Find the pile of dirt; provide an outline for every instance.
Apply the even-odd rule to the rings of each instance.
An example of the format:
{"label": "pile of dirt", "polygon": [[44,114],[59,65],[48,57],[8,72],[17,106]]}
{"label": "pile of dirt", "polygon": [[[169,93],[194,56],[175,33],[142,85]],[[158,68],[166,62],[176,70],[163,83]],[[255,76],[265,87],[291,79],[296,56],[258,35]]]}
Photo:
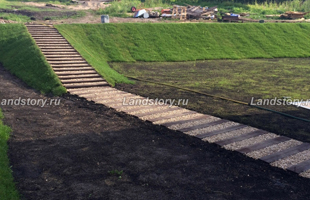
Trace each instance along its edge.
{"label": "pile of dirt", "polygon": [[76,11],[38,11],[20,10],[1,9],[0,8],[0,12],[6,13],[10,13],[14,14],[27,16],[32,18],[32,20],[48,20],[52,18],[68,18],[78,14],[77,13]]}

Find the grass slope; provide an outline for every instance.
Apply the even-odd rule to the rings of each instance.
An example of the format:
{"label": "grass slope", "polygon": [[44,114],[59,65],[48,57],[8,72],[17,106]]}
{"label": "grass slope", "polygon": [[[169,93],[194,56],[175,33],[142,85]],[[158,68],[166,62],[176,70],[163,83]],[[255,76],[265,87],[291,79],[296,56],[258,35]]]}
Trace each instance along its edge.
{"label": "grass slope", "polygon": [[60,81],[46,60],[40,50],[36,45],[34,40],[32,39],[25,26],[21,24],[6,24],[4,25],[0,25],[0,31],[1,35],[0,40],[0,61],[6,69],[21,79],[30,86],[36,89],[41,91],[43,93],[47,93],[51,92],[55,95],[60,95],[66,93],[66,89],[62,85]]}
{"label": "grass slope", "polygon": [[[107,56],[103,56],[106,51],[100,48],[103,43],[99,42],[104,40],[102,35],[100,35],[101,31],[100,29],[97,29],[97,26],[87,26],[87,29],[85,33],[82,25],[73,26],[69,25],[54,25],[59,31],[71,44],[95,69],[98,73],[102,75],[105,79],[107,81],[113,86],[117,83],[134,83],[130,81],[125,77],[114,70],[110,68],[109,64],[107,62]],[[88,36],[89,36],[88,32],[94,33],[89,39]],[[112,43],[115,41],[111,41]]]}
{"label": "grass slope", "polygon": [[13,176],[12,176],[8,158],[7,156],[7,152],[8,148],[7,141],[9,137],[11,130],[8,126],[3,125],[2,121],[3,117],[2,113],[0,108],[0,194],[1,200],[15,200],[19,199],[19,195],[17,191],[16,192],[15,184],[13,180]]}
{"label": "grass slope", "polygon": [[[206,24],[202,23],[180,24],[172,24],[130,23],[128,24],[82,24],[60,25],[55,26],[60,30],[68,40],[74,44],[79,51],[87,51],[100,61],[170,61],[187,61],[209,59],[234,59],[257,58],[296,57],[306,57],[310,56],[310,50],[308,47],[310,44],[310,24],[261,24],[257,23],[231,24]],[[84,57],[88,53],[82,53]]]}

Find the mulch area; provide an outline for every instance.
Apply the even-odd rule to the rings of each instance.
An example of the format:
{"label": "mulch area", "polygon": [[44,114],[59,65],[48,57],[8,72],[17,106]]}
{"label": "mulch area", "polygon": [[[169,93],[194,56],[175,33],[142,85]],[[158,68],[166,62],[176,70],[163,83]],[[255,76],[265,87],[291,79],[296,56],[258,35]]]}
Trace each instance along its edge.
{"label": "mulch area", "polygon": [[[23,199],[39,200],[54,199],[146,199],[289,199],[309,199],[310,180],[300,177],[296,174],[272,167],[266,163],[252,159],[238,153],[225,150],[214,144],[210,144],[190,136],[142,121],[137,118],[71,95],[67,94],[60,98],[60,105],[40,107],[36,106],[2,106],[5,118],[4,122],[13,129],[13,134],[9,141],[9,155],[15,180]],[[43,95],[27,86],[0,66],[0,99],[16,99],[20,97],[26,99],[57,98],[47,95]],[[120,178],[108,172],[113,170],[124,171]]]}

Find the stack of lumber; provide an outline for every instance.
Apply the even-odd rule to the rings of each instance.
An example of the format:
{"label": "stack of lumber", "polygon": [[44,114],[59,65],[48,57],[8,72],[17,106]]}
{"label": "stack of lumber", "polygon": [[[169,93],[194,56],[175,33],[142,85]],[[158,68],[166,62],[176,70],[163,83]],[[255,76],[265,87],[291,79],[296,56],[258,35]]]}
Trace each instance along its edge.
{"label": "stack of lumber", "polygon": [[211,16],[215,17],[217,13],[217,6],[209,8],[206,9],[205,7],[195,6],[191,6],[189,5],[187,9],[187,19],[198,19],[202,18],[206,19],[211,18]]}
{"label": "stack of lumber", "polygon": [[298,12],[288,11],[286,12],[279,17],[283,18],[292,19],[297,19],[304,18],[304,15],[308,13],[309,12]]}

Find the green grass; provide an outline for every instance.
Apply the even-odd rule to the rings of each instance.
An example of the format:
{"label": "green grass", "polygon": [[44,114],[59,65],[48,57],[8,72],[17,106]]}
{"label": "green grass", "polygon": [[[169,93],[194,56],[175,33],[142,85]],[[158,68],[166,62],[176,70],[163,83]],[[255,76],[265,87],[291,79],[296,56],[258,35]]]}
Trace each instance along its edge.
{"label": "green grass", "polygon": [[60,95],[66,93],[66,89],[62,85],[60,81],[46,60],[44,56],[36,45],[33,39],[32,39],[25,26],[21,24],[6,24],[4,25],[0,25],[0,31],[1,35],[0,40],[0,61],[6,69],[21,79],[31,87],[35,88],[43,93],[52,93],[55,95]]}
{"label": "green grass", "polygon": [[10,167],[9,160],[7,154],[8,147],[7,142],[9,138],[11,130],[8,126],[3,125],[2,118],[3,120],[3,115],[0,108],[0,194],[1,200],[16,200],[20,199],[17,191],[15,187],[15,185]]}
{"label": "green grass", "polygon": [[[231,24],[206,24],[202,23],[188,24],[160,24],[143,23],[137,24],[131,23],[129,24],[83,24],[57,25],[56,27],[87,59],[97,59],[103,61],[113,62],[156,61],[188,61],[210,59],[234,59],[257,58],[298,57],[306,57],[310,56],[310,38],[309,34],[310,28],[310,24],[261,24],[257,23]],[[87,50],[93,57],[89,56],[83,49]]]}
{"label": "green grass", "polygon": [[[117,83],[133,83],[125,77],[114,70],[110,68],[109,64],[107,62],[106,57],[101,55],[105,53],[100,47],[101,41],[105,37],[100,33],[101,29],[97,29],[97,25],[91,26],[87,26],[88,29],[84,33],[83,25],[72,26],[70,25],[54,25],[60,32],[89,63],[94,67],[96,71],[100,74],[113,86]],[[88,32],[95,34],[88,38]]]}
{"label": "green grass", "polygon": [[153,81],[206,92],[225,97],[243,101],[250,102],[251,97],[260,98],[280,98],[287,96],[298,99],[310,99],[310,86],[309,81],[310,77],[309,58],[283,58],[281,59],[255,59],[233,60],[212,60],[200,61],[159,63],[155,62],[151,63],[140,62],[134,63],[110,63],[113,68],[126,76],[130,76]]}

